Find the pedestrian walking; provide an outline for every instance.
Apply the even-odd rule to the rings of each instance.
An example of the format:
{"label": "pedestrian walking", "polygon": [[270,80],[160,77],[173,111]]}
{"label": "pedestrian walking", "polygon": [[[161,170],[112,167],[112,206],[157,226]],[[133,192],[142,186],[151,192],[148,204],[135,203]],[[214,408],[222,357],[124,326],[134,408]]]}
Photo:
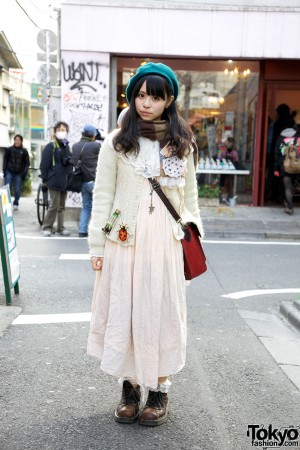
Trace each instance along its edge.
{"label": "pedestrian walking", "polygon": [[57,223],[56,232],[62,236],[66,236],[70,235],[70,231],[64,228],[64,214],[67,195],[67,180],[71,167],[71,154],[67,137],[69,127],[67,123],[60,121],[54,125],[54,136],[52,141],[47,144],[43,151],[40,166],[41,176],[44,189],[49,189],[50,197],[50,204],[45,217],[42,227],[44,237],[49,237],[55,233],[54,224],[57,218]]}
{"label": "pedestrian walking", "polygon": [[73,163],[76,167],[79,161],[82,173],[82,187],[81,191],[82,197],[82,208],[80,216],[78,236],[81,237],[88,237],[88,227],[90,219],[92,207],[94,183],[99,153],[101,145],[98,141],[95,140],[99,132],[93,125],[86,124],[83,129],[81,138],[79,142],[74,144],[72,148],[72,157]]}
{"label": "pedestrian walking", "polygon": [[282,179],[275,176],[274,173],[275,151],[277,141],[283,129],[286,128],[286,120],[290,121],[291,114],[290,107],[284,103],[277,106],[276,111],[277,116],[275,120],[270,123],[268,133],[268,143],[267,152],[266,167],[267,171],[266,176],[265,199],[267,200],[275,200],[279,203],[282,203],[282,195],[283,191],[282,186]]}
{"label": "pedestrian walking", "polygon": [[14,196],[13,209],[18,210],[19,205],[19,201],[21,194],[22,185],[25,179],[30,165],[29,154],[26,148],[23,147],[23,135],[17,134],[14,138],[14,145],[5,149],[3,164],[3,171],[5,180],[5,184],[9,184],[10,190],[14,189]]}
{"label": "pedestrian walking", "polygon": [[[193,134],[178,113],[175,104],[179,87],[175,73],[166,65],[152,62],[141,66],[130,80],[125,92],[130,106],[122,121],[121,127],[108,135],[103,144],[99,158],[95,183],[93,209],[89,232],[89,242],[92,266],[97,272],[92,304],[92,315],[87,352],[101,360],[101,369],[108,374],[119,377],[122,384],[122,398],[115,411],[115,421],[123,423],[132,423],[139,419],[141,425],[158,426],[167,420],[169,398],[170,378],[184,367],[186,354],[186,287],[181,240],[183,235],[182,227],[173,218],[150,184],[149,177],[157,180],[168,198],[185,222],[194,222],[203,234],[197,200],[197,189],[193,153]],[[140,411],[141,391],[144,387],[149,389],[147,401]]]}
{"label": "pedestrian walking", "polygon": [[287,147],[294,146],[300,156],[300,132],[299,132],[292,116],[291,115],[282,122],[284,127],[279,136],[276,142],[275,151],[274,176],[282,178],[284,191],[285,200],[284,198],[285,213],[293,216],[293,185],[299,177],[299,174],[293,174],[287,173],[284,169],[284,163]]}

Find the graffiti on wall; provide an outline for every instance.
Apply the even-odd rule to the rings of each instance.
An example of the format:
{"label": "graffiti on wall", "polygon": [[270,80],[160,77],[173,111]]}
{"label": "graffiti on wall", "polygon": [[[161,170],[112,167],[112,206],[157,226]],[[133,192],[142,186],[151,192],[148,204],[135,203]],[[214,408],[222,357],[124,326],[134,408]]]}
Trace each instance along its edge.
{"label": "graffiti on wall", "polygon": [[88,123],[93,125],[100,130],[102,134],[106,134],[108,130],[109,83],[109,55],[100,53],[98,54],[86,52],[64,52],[62,62],[62,118],[70,125],[69,139],[71,144],[79,140],[84,125]]}

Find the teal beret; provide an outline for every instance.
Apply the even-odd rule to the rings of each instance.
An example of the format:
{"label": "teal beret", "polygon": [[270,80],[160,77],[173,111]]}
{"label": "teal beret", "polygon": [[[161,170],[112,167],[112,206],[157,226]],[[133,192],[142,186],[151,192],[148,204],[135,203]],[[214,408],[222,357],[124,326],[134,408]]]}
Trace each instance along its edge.
{"label": "teal beret", "polygon": [[145,76],[150,75],[156,75],[160,76],[164,78],[169,82],[172,92],[174,96],[174,100],[176,100],[178,96],[179,88],[178,82],[175,74],[171,68],[166,65],[161,63],[157,63],[149,62],[139,67],[134,76],[130,80],[127,86],[126,91],[126,95],[128,102],[130,102],[133,90],[135,85],[139,80]]}

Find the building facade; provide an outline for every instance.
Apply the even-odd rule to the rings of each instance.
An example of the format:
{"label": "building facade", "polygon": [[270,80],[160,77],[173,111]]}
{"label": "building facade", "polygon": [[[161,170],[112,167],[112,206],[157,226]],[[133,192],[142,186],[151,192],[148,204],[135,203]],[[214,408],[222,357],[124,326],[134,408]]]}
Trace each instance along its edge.
{"label": "building facade", "polygon": [[[2,172],[2,166],[5,147],[9,146],[13,144],[13,139],[16,134],[21,134],[24,139],[23,143],[26,148],[30,149],[30,141],[31,137],[30,130],[31,85],[25,81],[23,76],[22,67],[16,56],[16,55],[6,37],[4,32],[0,32],[0,172]],[[3,178],[0,178],[0,184],[3,184]]]}
{"label": "building facade", "polygon": [[118,114],[126,105],[125,88],[129,79],[140,65],[147,61],[162,62],[171,66],[176,72],[181,86],[178,107],[181,113],[193,128],[198,142],[200,155],[212,157],[219,151],[226,136],[233,136],[240,156],[241,165],[250,171],[250,175],[238,177],[238,197],[247,204],[264,205],[265,192],[268,124],[276,118],[276,107],[281,103],[287,103],[293,111],[300,110],[300,6],[298,0],[250,0],[230,1],[214,0],[213,4],[205,0],[183,1],[172,0],[140,1],[63,0],[62,5],[61,51],[62,57],[61,115],[71,125],[71,139],[76,140],[84,123],[88,121],[107,132],[114,128]]}

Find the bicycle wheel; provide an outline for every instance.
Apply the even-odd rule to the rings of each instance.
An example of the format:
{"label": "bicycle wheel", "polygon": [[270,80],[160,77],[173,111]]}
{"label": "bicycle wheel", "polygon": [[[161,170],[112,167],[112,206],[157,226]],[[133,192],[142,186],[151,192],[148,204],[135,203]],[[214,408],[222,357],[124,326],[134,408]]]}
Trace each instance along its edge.
{"label": "bicycle wheel", "polygon": [[[44,220],[45,214],[46,209],[48,209],[48,192],[44,192],[43,193],[41,183],[38,187],[37,194],[36,202],[37,208],[37,216],[39,224],[42,225]],[[47,201],[45,203],[45,193]]]}

